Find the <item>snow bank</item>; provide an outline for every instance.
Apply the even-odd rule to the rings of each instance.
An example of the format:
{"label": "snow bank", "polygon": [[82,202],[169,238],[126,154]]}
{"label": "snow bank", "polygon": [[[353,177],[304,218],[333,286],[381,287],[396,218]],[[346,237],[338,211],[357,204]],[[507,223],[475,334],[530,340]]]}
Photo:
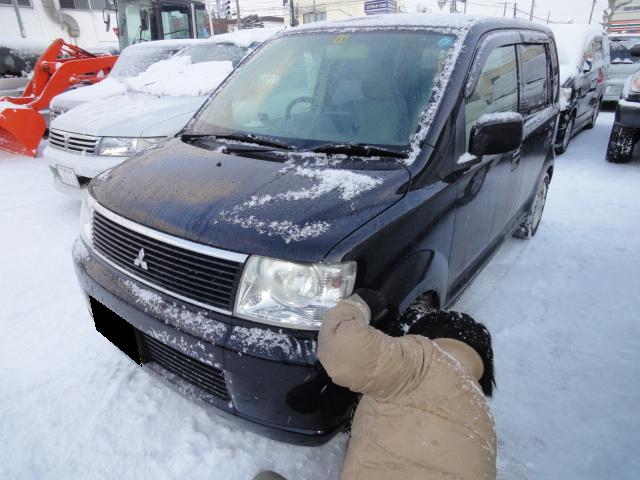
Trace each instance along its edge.
{"label": "snow bank", "polygon": [[227,76],[233,69],[232,61],[217,61],[203,62],[192,64],[190,56],[182,55],[173,57],[153,64],[144,72],[132,78],[122,79],[127,88],[133,91],[161,96],[201,96],[211,93]]}
{"label": "snow bank", "polygon": [[10,37],[0,37],[0,47],[5,47],[14,50],[21,50],[35,52],[43,52],[50,44],[50,42],[45,42],[34,40],[20,38]]}

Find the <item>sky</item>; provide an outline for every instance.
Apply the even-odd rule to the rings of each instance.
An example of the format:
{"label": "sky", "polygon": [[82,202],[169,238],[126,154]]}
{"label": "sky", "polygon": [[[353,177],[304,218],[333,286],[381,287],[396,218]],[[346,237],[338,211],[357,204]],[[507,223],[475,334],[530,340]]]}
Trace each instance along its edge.
{"label": "sky", "polygon": [[[551,11],[551,21],[566,22],[572,20],[576,23],[587,23],[593,0],[534,0],[536,5],[534,11],[536,16],[546,19]],[[261,15],[282,15],[282,0],[240,0],[241,14],[257,13]],[[504,9],[504,1],[490,0],[468,0],[467,13],[502,16]],[[428,9],[433,13],[440,12],[436,0],[403,0],[408,12],[415,12],[419,5]],[[531,7],[531,0],[507,0],[509,4],[506,9],[513,15],[513,1],[517,3],[518,9],[524,12],[518,15],[523,18],[527,17]],[[593,20],[593,24],[601,19],[603,11],[607,4],[607,0],[596,0],[596,5]],[[463,9],[463,4],[459,3],[459,9]],[[442,10],[447,12],[448,6]]]}

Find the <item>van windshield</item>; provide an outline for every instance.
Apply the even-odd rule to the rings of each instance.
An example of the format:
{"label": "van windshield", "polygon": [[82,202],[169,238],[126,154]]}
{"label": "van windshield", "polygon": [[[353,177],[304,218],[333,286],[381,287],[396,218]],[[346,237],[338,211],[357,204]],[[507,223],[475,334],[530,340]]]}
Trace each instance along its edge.
{"label": "van windshield", "polygon": [[613,64],[631,64],[640,62],[640,57],[634,57],[629,50],[636,44],[640,43],[640,37],[610,37],[610,62]]}
{"label": "van windshield", "polygon": [[447,56],[455,41],[455,36],[448,34],[393,31],[394,32],[324,33],[283,36],[268,43],[236,71],[214,96],[196,119],[190,132],[204,135],[228,132],[270,137],[300,148],[308,148],[327,143],[361,144],[390,147],[407,147],[418,127],[423,112],[434,93],[434,85],[445,64]]}

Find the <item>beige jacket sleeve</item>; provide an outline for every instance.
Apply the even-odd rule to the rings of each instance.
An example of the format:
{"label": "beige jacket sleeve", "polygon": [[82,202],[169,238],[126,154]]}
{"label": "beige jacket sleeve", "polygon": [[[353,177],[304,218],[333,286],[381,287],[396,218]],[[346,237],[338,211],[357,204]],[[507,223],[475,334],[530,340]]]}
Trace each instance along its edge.
{"label": "beige jacket sleeve", "polygon": [[412,335],[398,338],[392,337],[374,328],[369,325],[370,313],[368,305],[355,295],[341,302],[328,312],[318,335],[318,358],[333,381],[337,384],[348,388],[352,391],[370,395],[381,401],[412,390],[419,385],[426,374],[434,347],[428,339]]}

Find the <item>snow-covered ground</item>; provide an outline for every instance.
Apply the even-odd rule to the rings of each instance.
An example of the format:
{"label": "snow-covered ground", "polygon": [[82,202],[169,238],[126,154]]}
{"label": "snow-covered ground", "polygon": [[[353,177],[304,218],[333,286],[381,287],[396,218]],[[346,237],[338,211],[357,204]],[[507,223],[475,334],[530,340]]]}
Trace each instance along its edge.
{"label": "snow-covered ground", "polygon": [[[487,324],[494,335],[498,389],[491,404],[498,426],[500,479],[612,479],[638,479],[640,432],[640,199],[640,160],[627,165],[611,165],[603,159],[613,115],[603,112],[594,130],[578,134],[566,154],[558,158],[545,215],[538,235],[531,241],[509,240],[456,305]],[[211,479],[248,480],[257,470],[270,467],[295,479],[337,479],[346,442],[341,436],[321,448],[294,447],[266,440],[219,419],[213,410],[181,396],[138,368],[95,332],[74,277],[70,249],[77,230],[79,204],[54,191],[46,164],[42,161],[3,155],[0,159],[0,435],[0,479]]]}

